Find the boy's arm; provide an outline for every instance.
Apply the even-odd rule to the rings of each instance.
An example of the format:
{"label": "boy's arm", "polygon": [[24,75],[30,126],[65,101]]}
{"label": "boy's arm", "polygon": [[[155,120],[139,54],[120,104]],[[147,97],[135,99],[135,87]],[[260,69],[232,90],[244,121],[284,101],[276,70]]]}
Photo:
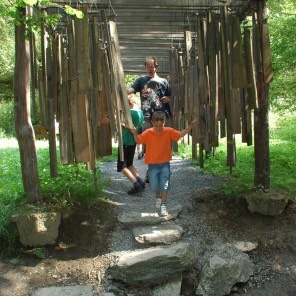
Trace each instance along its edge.
{"label": "boy's arm", "polygon": [[183,129],[180,133],[180,137],[184,137],[186,134],[190,132],[193,127],[197,124],[197,119],[194,119],[188,126],[187,128]]}
{"label": "boy's arm", "polygon": [[136,128],[131,128],[128,130],[130,130],[134,137],[134,139],[137,145],[139,142],[138,136]]}

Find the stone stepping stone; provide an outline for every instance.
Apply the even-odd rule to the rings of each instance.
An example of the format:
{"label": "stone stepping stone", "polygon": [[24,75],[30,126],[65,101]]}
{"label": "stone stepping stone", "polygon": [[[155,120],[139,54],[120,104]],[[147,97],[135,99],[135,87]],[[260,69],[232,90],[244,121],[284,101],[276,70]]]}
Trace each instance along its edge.
{"label": "stone stepping stone", "polygon": [[93,294],[91,286],[85,285],[81,285],[77,286],[71,286],[53,287],[41,288],[37,290],[32,292],[31,296],[62,296],[60,295],[67,296],[93,296]]}
{"label": "stone stepping stone", "polygon": [[175,224],[171,223],[166,223],[168,224],[164,224],[148,227],[137,227],[133,229],[133,234],[136,240],[137,241],[142,244],[170,244],[174,242],[176,242],[180,240],[182,235],[184,232],[183,228]]}
{"label": "stone stepping stone", "polygon": [[154,212],[150,212],[144,213],[131,211],[131,212],[122,213],[122,214],[117,217],[118,221],[127,227],[130,228],[141,226],[153,225],[157,225],[161,223],[162,222],[171,220],[176,218],[182,210],[182,207],[183,206],[179,205],[172,208],[168,208],[169,214],[168,216],[163,217],[159,215],[159,213]]}

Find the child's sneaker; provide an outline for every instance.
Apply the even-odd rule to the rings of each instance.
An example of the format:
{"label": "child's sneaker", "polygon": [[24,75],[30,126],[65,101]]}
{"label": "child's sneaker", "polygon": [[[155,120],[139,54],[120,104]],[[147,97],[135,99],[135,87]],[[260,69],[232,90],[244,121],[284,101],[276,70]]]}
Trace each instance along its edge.
{"label": "child's sneaker", "polygon": [[160,215],[163,216],[167,216],[168,214],[168,213],[167,209],[166,204],[161,204],[160,209]]}
{"label": "child's sneaker", "polygon": [[155,202],[156,208],[156,209],[160,209],[161,205],[161,198],[156,198],[156,204]]}

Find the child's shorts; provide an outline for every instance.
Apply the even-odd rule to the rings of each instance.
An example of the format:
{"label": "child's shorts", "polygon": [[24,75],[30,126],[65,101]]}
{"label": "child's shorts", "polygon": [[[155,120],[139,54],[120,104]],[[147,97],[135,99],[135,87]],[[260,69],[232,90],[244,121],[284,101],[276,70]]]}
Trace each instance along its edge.
{"label": "child's shorts", "polygon": [[168,162],[160,164],[149,164],[148,167],[150,190],[153,192],[157,191],[164,192],[168,192],[170,189],[170,178],[171,176],[170,163]]}

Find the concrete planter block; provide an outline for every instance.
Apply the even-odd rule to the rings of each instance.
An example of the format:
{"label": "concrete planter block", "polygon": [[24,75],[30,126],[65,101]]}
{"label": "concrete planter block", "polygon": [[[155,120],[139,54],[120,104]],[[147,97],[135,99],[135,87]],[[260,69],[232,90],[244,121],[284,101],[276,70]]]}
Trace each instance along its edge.
{"label": "concrete planter block", "polygon": [[258,192],[246,197],[246,200],[248,204],[248,209],[252,212],[256,212],[265,215],[273,216],[280,215],[284,210],[288,202],[288,198],[279,194],[265,193]]}
{"label": "concrete planter block", "polygon": [[33,212],[20,215],[16,215],[12,217],[13,221],[16,222],[20,238],[21,243],[25,246],[42,246],[50,244],[54,244],[56,239],[58,236],[58,231],[61,219],[61,213],[57,212]]}

